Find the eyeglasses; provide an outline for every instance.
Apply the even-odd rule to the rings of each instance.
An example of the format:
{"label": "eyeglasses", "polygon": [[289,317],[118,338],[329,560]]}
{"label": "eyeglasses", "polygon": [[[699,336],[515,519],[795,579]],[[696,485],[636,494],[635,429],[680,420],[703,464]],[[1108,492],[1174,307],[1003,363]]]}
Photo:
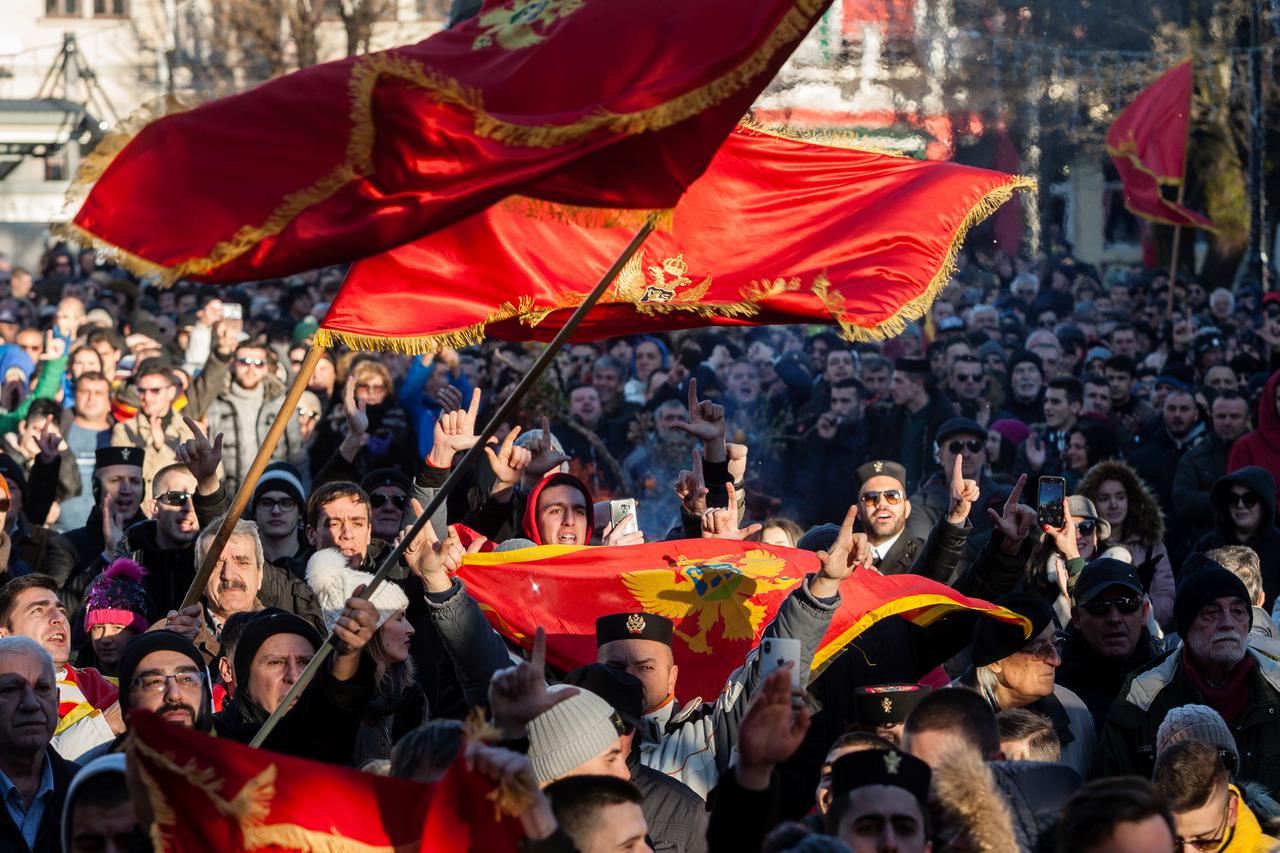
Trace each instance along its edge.
{"label": "eyeglasses", "polygon": [[261,368],[266,366],[266,361],[262,359],[252,358],[237,358],[236,360],[239,365],[251,367]]}
{"label": "eyeglasses", "polygon": [[154,395],[158,395],[172,388],[172,384],[167,384],[162,386],[151,386],[153,387],[138,386],[138,390],[139,394],[145,396]]}
{"label": "eyeglasses", "polygon": [[370,504],[372,508],[377,509],[382,507],[390,502],[398,509],[403,509],[407,503],[407,496],[400,494],[390,495],[383,493],[378,493],[370,496]]}
{"label": "eyeglasses", "polygon": [[381,392],[385,392],[387,389],[387,385],[380,383],[375,384],[367,383],[357,383],[355,387],[357,390]]}
{"label": "eyeglasses", "polygon": [[876,491],[868,491],[861,494],[860,500],[863,505],[869,508],[873,508],[877,506],[882,496],[888,506],[895,506],[901,503],[904,498],[903,492],[895,489],[890,490]]}
{"label": "eyeglasses", "polygon": [[1240,505],[1246,508],[1252,508],[1258,504],[1260,500],[1259,496],[1249,491],[1244,493],[1231,493],[1228,497],[1228,505]]}
{"label": "eyeglasses", "polygon": [[958,454],[967,449],[972,455],[981,452],[985,447],[985,442],[978,440],[957,440],[949,442],[947,449],[953,454]]}
{"label": "eyeglasses", "polygon": [[1234,834],[1234,827],[1228,827],[1233,799],[1236,795],[1233,790],[1228,797],[1221,822],[1211,837],[1200,836],[1189,838],[1179,836],[1175,837],[1175,850],[1183,850],[1187,845],[1198,851],[1217,851],[1227,846],[1228,836]]}
{"label": "eyeglasses", "polygon": [[299,416],[303,418],[312,420],[320,418],[320,412],[313,410],[300,407],[299,406],[298,411]]}
{"label": "eyeglasses", "polygon": [[1051,640],[1038,642],[1023,648],[1017,653],[1029,656],[1040,662],[1046,662],[1055,656],[1060,659],[1065,645],[1065,637],[1059,636]]}
{"label": "eyeglasses", "polygon": [[1141,598],[1134,596],[1125,596],[1113,599],[1096,599],[1084,604],[1083,609],[1091,615],[1097,617],[1107,616],[1113,606],[1120,613],[1124,615],[1131,615],[1137,612],[1141,605]]}
{"label": "eyeglasses", "polygon": [[277,499],[261,498],[257,503],[257,508],[270,512],[277,510],[284,512],[294,511],[298,505],[297,501],[292,498],[286,497]]}
{"label": "eyeglasses", "polygon": [[982,374],[980,372],[975,374],[956,374],[956,379],[962,382],[973,383],[979,382],[982,378]]}
{"label": "eyeglasses", "polygon": [[1084,520],[1077,522],[1076,527],[1079,533],[1087,536],[1092,535],[1097,527],[1096,521],[1091,520]]}
{"label": "eyeglasses", "polygon": [[156,501],[165,506],[173,508],[179,508],[184,506],[191,498],[192,494],[189,492],[178,490],[170,490],[156,496]]}
{"label": "eyeglasses", "polygon": [[134,680],[131,685],[131,689],[154,694],[163,692],[167,687],[168,681],[173,680],[181,690],[198,690],[204,681],[205,673],[195,670],[167,675],[159,674],[142,676]]}

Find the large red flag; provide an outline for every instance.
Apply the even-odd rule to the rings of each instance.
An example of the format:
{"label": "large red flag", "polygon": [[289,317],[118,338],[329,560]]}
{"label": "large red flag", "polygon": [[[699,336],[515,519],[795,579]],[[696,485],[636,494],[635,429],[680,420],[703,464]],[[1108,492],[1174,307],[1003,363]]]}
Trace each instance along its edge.
{"label": "large red flag", "polygon": [[1166,185],[1181,186],[1185,178],[1185,165],[1193,84],[1192,63],[1188,60],[1174,67],[1141,92],[1113,123],[1107,134],[1107,148],[1123,182],[1126,207],[1134,214],[1156,222],[1215,230],[1214,223],[1176,202],[1165,198],[1160,187]]}
{"label": "large red flag", "polygon": [[[725,140],[707,170],[677,204],[672,231],[653,234],[575,333],[575,339],[586,340],[636,332],[714,324],[829,323],[855,339],[884,337],[901,332],[905,322],[923,315],[952,272],[954,255],[968,230],[1030,181],[996,172],[948,163],[924,162],[780,136],[741,126]],[[553,217],[531,217],[500,204],[455,226],[355,265],[323,322],[317,341],[420,352],[442,344],[459,346],[477,343],[486,335],[509,340],[550,339],[631,238],[629,227],[595,228]]]}
{"label": "large red flag", "polygon": [[138,768],[155,818],[150,837],[157,852],[186,853],[265,849],[287,851],[343,850],[448,853],[516,851],[523,832],[516,821],[496,817],[492,784],[470,773],[459,758],[439,782],[431,785],[384,777],[255,749],[167,723],[148,712],[134,711],[130,716],[129,761]]}
{"label": "large red flag", "polygon": [[721,141],[831,0],[504,0],[488,0],[478,16],[414,45],[310,67],[247,91],[110,137],[84,162],[76,187],[96,182],[68,228],[71,236],[104,249],[137,273],[220,282],[277,276],[376,254],[463,218],[514,192],[559,204],[628,208],[668,209],[704,168]]}
{"label": "large red flag", "polygon": [[[501,635],[528,648],[538,625],[547,631],[547,661],[563,671],[595,661],[594,621],[601,615],[640,610],[670,618],[675,624],[674,655],[679,668],[682,693],[714,697],[759,638],[787,595],[805,576],[819,570],[818,558],[811,552],[756,543],[712,539],[657,542],[625,547],[539,546],[516,551],[469,554],[458,574]],[[1029,629],[1026,619],[1008,610],[961,595],[946,585],[915,575],[883,575],[872,569],[862,569],[841,584],[842,601],[812,663],[815,673],[873,623],[893,615],[927,627],[945,616],[991,617]]]}

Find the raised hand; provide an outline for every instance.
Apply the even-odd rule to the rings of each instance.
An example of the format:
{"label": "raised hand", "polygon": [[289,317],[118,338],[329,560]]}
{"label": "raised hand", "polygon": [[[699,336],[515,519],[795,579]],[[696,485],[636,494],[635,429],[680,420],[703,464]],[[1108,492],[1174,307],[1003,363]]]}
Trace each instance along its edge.
{"label": "raised hand", "polygon": [[66,341],[56,335],[52,329],[45,332],[44,347],[39,357],[39,361],[51,361],[59,359],[66,353]]}
{"label": "raised hand", "polygon": [[104,494],[100,506],[102,521],[104,541],[104,555],[108,557],[108,562],[114,559],[128,521],[115,507],[115,503],[110,496]]}
{"label": "raised hand", "polygon": [[679,471],[675,486],[675,491],[681,502],[685,512],[691,515],[701,517],[707,512],[707,500],[708,490],[705,484],[701,452],[694,449],[693,454],[693,471]]}
{"label": "raised hand", "polygon": [[224,317],[216,321],[213,326],[216,353],[225,357],[232,355],[239,344],[239,336],[243,326],[243,321]]}
{"label": "raised hand", "polygon": [[1036,432],[1032,431],[1029,435],[1025,443],[1027,460],[1029,465],[1034,471],[1041,471],[1047,459],[1047,447],[1044,441]]}
{"label": "raised hand", "polygon": [[745,476],[748,458],[748,448],[746,444],[726,443],[726,447],[729,477],[732,482],[741,482]]}
{"label": "raised hand", "polygon": [[62,437],[54,417],[48,418],[37,439],[40,459],[46,464],[51,464],[58,459],[62,441]]}
{"label": "raised hand", "polygon": [[973,504],[979,500],[980,490],[977,481],[965,479],[963,473],[963,454],[956,454],[950,484],[950,506],[947,519],[952,524],[962,526],[968,518]]}
{"label": "raised hand", "polygon": [[1023,474],[1018,479],[1004,505],[1002,512],[998,513],[993,509],[986,510],[995,528],[1001,532],[1003,536],[1001,547],[1008,554],[1015,554],[1036,523],[1037,517],[1035,510],[1028,506],[1021,504],[1019,500],[1028,480],[1027,475]]}
{"label": "raised hand", "polygon": [[179,634],[189,640],[194,642],[199,634],[201,627],[201,618],[202,604],[196,603],[180,610],[170,610],[163,622],[157,622],[150,630],[169,630]]}
{"label": "raised hand", "polygon": [[854,533],[853,529],[857,516],[857,505],[849,508],[836,539],[829,551],[819,551],[817,555],[821,564],[821,571],[812,577],[809,584],[810,591],[815,597],[828,598],[837,594],[842,582],[853,574],[855,568],[871,566],[873,555],[869,540],[864,533]]}
{"label": "raised hand", "polygon": [[496,725],[508,737],[520,737],[526,724],[551,707],[578,693],[578,688],[562,688],[553,692],[548,690],[545,676],[546,644],[545,630],[538,626],[535,636],[530,661],[521,661],[518,665],[500,670],[493,675],[488,692],[489,705]]}
{"label": "raised hand", "polygon": [[[517,446],[515,442],[522,428],[516,426],[511,429],[495,453],[491,446],[486,446],[485,451],[496,478],[493,492],[504,491],[513,487],[520,482],[522,474],[529,464],[532,458],[530,450]],[[496,439],[490,439],[489,445],[497,444]]]}
{"label": "raised hand", "polygon": [[550,472],[571,459],[568,455],[555,451],[553,447],[553,438],[548,419],[544,416],[541,420],[541,433],[528,449],[533,456],[524,471],[527,486],[532,487]]}
{"label": "raised hand", "polygon": [[[432,524],[428,521],[422,527],[417,536],[408,543],[403,552],[403,558],[413,573],[419,577],[428,593],[438,593],[448,591],[452,585],[450,574],[458,570],[464,556],[463,548],[455,530],[450,528],[448,537],[442,542],[438,539]],[[420,517],[425,510],[417,499],[411,499],[411,505],[416,515]],[[407,528],[400,534],[401,538],[409,532]]]}
{"label": "raised hand", "polygon": [[347,377],[344,388],[344,413],[347,426],[348,436],[360,437],[362,444],[366,443],[369,424],[365,401],[357,399],[355,391],[355,379],[354,372]]}
{"label": "raised hand", "polygon": [[[166,444],[166,439],[163,418],[162,416],[157,415],[149,417],[148,421],[149,433],[149,439],[154,449],[159,450],[163,449]],[[137,417],[142,418],[147,416],[140,413]]]}
{"label": "raised hand", "polygon": [[441,405],[442,412],[450,412],[462,408],[462,396],[460,391],[452,385],[444,385],[436,394],[436,399]]}
{"label": "raised hand", "polygon": [[[482,394],[479,389],[474,389],[468,409],[461,408],[461,394],[450,386],[445,387],[453,393],[450,401],[456,400],[456,405],[450,406],[446,404],[445,408],[437,418],[434,428],[432,450],[428,457],[428,463],[435,468],[450,468],[457,452],[464,452],[473,447],[477,440],[475,429]],[[440,397],[443,404],[445,395],[442,390]]]}
{"label": "raised hand", "polygon": [[629,532],[627,528],[632,520],[632,515],[628,514],[615,523],[611,522],[602,533],[603,544],[609,546],[643,545],[644,539],[643,532],[638,529]]}
{"label": "raised hand", "polygon": [[1076,529],[1077,523],[1070,511],[1068,503],[1064,498],[1063,505],[1064,525],[1061,529],[1053,528],[1046,524],[1041,526],[1048,537],[1053,541],[1056,548],[1064,560],[1070,560],[1080,556],[1076,536]]}
{"label": "raised hand", "polygon": [[790,758],[801,745],[810,726],[810,713],[802,701],[795,701],[790,688],[790,670],[793,664],[788,662],[767,677],[751,699],[740,726],[737,746],[738,756],[737,773],[740,784],[751,790],[766,790],[774,767]]}
{"label": "raised hand", "polygon": [[732,483],[727,483],[726,488],[728,499],[728,505],[725,509],[717,507],[706,510],[702,516],[703,538],[716,538],[736,540],[743,540],[761,531],[763,527],[760,523],[749,524],[746,528],[739,528],[736,490]]}
{"label": "raised hand", "polygon": [[840,416],[832,412],[828,411],[820,416],[815,426],[816,431],[820,438],[827,441],[833,440],[836,437],[840,423]]}
{"label": "raised hand", "polygon": [[708,400],[698,401],[696,378],[690,378],[688,385],[688,401],[689,423],[678,422],[671,424],[671,428],[681,431],[702,441],[706,450],[708,462],[720,462],[725,460],[724,440],[726,433],[725,408]]}
{"label": "raised hand", "polygon": [[194,438],[181,443],[175,450],[177,461],[187,466],[199,485],[211,484],[216,491],[218,477],[218,468],[222,460],[223,435],[219,433],[211,443],[207,436],[196,422],[188,417],[184,416],[184,422]]}
{"label": "raised hand", "polygon": [[342,656],[355,656],[371,641],[377,629],[379,615],[375,606],[369,601],[361,596],[366,588],[364,584],[357,586],[352,597],[348,598],[340,615],[333,628],[337,640],[336,653]]}

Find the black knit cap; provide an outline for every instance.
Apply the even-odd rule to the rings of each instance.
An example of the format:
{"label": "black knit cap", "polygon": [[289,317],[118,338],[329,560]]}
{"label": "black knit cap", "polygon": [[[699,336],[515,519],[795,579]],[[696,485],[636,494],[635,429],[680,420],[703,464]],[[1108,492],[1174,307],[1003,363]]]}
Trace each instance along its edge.
{"label": "black knit cap", "polygon": [[1191,624],[1203,607],[1222,597],[1236,597],[1245,602],[1249,613],[1250,628],[1253,620],[1252,606],[1253,602],[1243,581],[1220,564],[1201,553],[1193,553],[1183,563],[1175,595],[1174,608],[1175,628],[1185,642]]}
{"label": "black knit cap", "polygon": [[901,788],[914,795],[924,811],[929,797],[931,775],[930,766],[920,759],[898,750],[870,749],[856,751],[842,756],[832,763],[831,776],[831,794],[834,799],[862,787],[873,785],[883,785]]}
{"label": "black knit cap", "polygon": [[583,688],[608,702],[624,722],[634,729],[639,728],[644,714],[643,684],[638,678],[623,670],[603,664],[593,663],[575,669],[566,674],[563,683]]}
{"label": "black knit cap", "polygon": [[245,626],[235,649],[234,668],[237,684],[244,688],[249,681],[252,662],[260,646],[270,637],[279,634],[297,634],[305,638],[315,649],[319,649],[323,639],[311,624],[295,614],[276,608],[266,608],[253,616]]}
{"label": "black knit cap", "polygon": [[596,619],[596,635],[597,647],[611,641],[630,639],[645,639],[659,642],[668,646],[672,646],[674,627],[672,621],[666,617],[640,612],[609,614]]}
{"label": "black knit cap", "polygon": [[1040,634],[1053,621],[1053,610],[1051,604],[1041,596],[1025,593],[1009,593],[992,602],[1028,619],[1031,624],[1030,633],[1024,637],[1022,627],[992,618],[981,618],[975,627],[973,637],[972,663],[976,668],[1002,660],[1023,648],[1027,642]]}
{"label": "black knit cap", "polygon": [[301,472],[294,466],[286,461],[276,461],[267,466],[254,489],[251,503],[256,508],[257,503],[264,494],[271,491],[283,492],[294,498],[300,509],[306,504]]}
{"label": "black knit cap", "polygon": [[121,712],[126,713],[130,708],[130,695],[134,674],[142,660],[148,655],[157,651],[172,651],[190,658],[195,667],[204,674],[203,707],[198,710],[195,726],[198,730],[207,732],[211,726],[212,700],[212,686],[209,672],[202,654],[190,640],[174,631],[161,629],[142,633],[132,638],[123,649],[117,670],[119,689],[119,703]]}

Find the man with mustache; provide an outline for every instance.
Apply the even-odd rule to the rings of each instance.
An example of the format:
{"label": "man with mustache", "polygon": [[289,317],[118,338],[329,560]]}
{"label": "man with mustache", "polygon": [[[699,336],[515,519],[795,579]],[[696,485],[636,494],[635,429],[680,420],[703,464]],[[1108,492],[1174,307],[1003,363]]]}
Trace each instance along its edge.
{"label": "man with mustache", "polygon": [[1280,731],[1275,724],[1280,711],[1280,664],[1250,647],[1247,641],[1252,621],[1252,601],[1243,582],[1224,567],[1199,552],[1184,561],[1174,606],[1176,628],[1185,644],[1131,674],[1116,703],[1109,710],[1100,746],[1097,775],[1137,774],[1149,778],[1153,769],[1157,729],[1170,709],[1189,704],[1204,704],[1216,709],[1233,731],[1240,755],[1239,777],[1258,782],[1275,791],[1280,784],[1280,766],[1272,757],[1280,752]]}
{"label": "man with mustache", "polygon": [[123,652],[119,668],[120,700],[121,711],[126,714],[134,707],[150,711],[168,722],[208,733],[212,728],[211,680],[201,652],[189,640],[172,631],[160,630],[144,633],[132,639]]}

